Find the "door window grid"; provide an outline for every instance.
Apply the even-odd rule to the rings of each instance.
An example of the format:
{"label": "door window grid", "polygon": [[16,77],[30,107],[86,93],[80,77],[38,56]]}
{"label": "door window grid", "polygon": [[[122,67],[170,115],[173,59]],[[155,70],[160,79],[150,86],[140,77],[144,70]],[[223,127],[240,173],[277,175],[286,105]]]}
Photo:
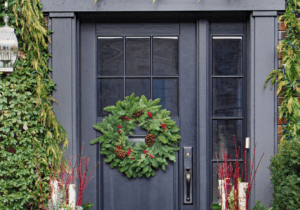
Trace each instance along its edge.
{"label": "door window grid", "polygon": [[[179,86],[178,49],[178,36],[143,36],[139,37],[127,36],[117,36],[115,37],[98,37],[98,72],[97,76],[98,84],[98,117],[104,117],[108,114],[106,112],[102,111],[105,106],[102,102],[105,100],[101,91],[101,81],[106,80],[119,80],[119,84],[123,80],[123,97],[118,99],[119,100],[123,100],[126,96],[131,94],[130,91],[125,92],[128,88],[129,81],[133,82],[134,79],[142,81],[150,81],[150,95],[149,97],[145,94],[148,99],[153,99],[158,98],[162,91],[157,92],[157,88],[155,85],[164,83],[163,90],[164,94],[173,92],[171,95],[171,101],[170,96],[165,98],[161,97],[162,98],[161,103],[165,102],[166,104],[161,104],[163,109],[165,108],[171,111],[171,116],[179,116],[179,109],[178,104],[179,96],[178,91]],[[149,39],[150,43],[150,60],[149,58],[150,75],[127,75],[128,70],[127,59],[128,56],[127,51],[127,42],[134,39],[141,40]],[[101,59],[101,51],[100,47],[102,40],[105,41],[115,40],[118,39],[122,39],[123,45],[121,49],[116,50],[117,46],[114,50],[119,51],[116,53],[122,56],[123,61],[118,61],[122,63],[122,75],[118,75],[118,73],[115,75],[109,75],[101,73],[101,68],[103,68],[103,61]],[[173,54],[175,65],[175,74],[168,75],[170,71],[169,70],[162,74],[158,74],[153,71],[153,67],[155,63],[155,56],[154,56],[156,48],[154,49],[155,42],[159,40],[167,40],[167,44],[169,40],[173,41],[173,46],[174,50]],[[114,105],[117,100],[116,98],[114,100],[115,102],[108,105]],[[167,61],[167,65],[174,64]],[[170,100],[173,104],[168,104]],[[168,55],[167,51],[164,55]],[[167,107],[171,107],[172,111]]]}
{"label": "door window grid", "polygon": [[[211,98],[212,109],[210,117],[211,125],[211,135],[212,155],[211,159],[212,177],[212,181],[211,185],[213,189],[212,198],[213,203],[219,203],[219,196],[216,190],[218,186],[217,177],[215,166],[217,165],[216,152],[220,149],[220,145],[224,142],[223,148],[224,152],[227,149],[232,155],[231,160],[233,164],[235,160],[235,149],[232,151],[225,145],[229,143],[233,144],[233,136],[230,134],[235,134],[237,145],[240,149],[238,150],[240,158],[239,163],[243,165],[242,153],[243,145],[243,127],[244,111],[243,106],[244,102],[243,98],[245,97],[243,93],[244,84],[243,65],[243,36],[220,36],[212,35],[211,43],[212,55],[211,87]],[[224,55],[222,56],[222,49],[224,41],[240,42],[239,46],[231,49],[234,50],[239,49],[239,55],[234,55],[240,58],[236,63],[236,65],[232,64],[235,61],[227,60],[225,59]],[[228,94],[236,89],[236,87],[229,88],[232,84],[233,81],[239,81],[237,94],[239,95],[233,97],[237,103],[233,108],[231,102],[226,102],[226,97],[228,100]],[[219,80],[224,83],[224,81],[228,80],[223,87],[221,85],[221,93],[219,97],[215,97],[217,88],[213,83]],[[221,67],[221,71],[214,68],[216,67],[215,62],[220,62],[219,65],[228,65],[228,69]],[[240,125],[231,132],[230,125],[230,124],[240,122]],[[232,112],[232,110],[226,111],[226,105],[229,108],[239,110],[236,112]],[[219,102],[220,103],[217,107],[221,113],[216,113],[215,105]],[[221,43],[217,52],[215,48],[217,46],[216,41]],[[236,67],[240,66],[240,69],[232,70],[231,66]],[[221,56],[215,56],[214,53],[220,53]],[[219,147],[218,149],[216,144],[220,139]],[[228,90],[228,93],[226,93],[226,86]],[[225,109],[222,111],[222,105]],[[232,57],[232,53],[228,54]],[[218,158],[220,159],[219,153]]]}

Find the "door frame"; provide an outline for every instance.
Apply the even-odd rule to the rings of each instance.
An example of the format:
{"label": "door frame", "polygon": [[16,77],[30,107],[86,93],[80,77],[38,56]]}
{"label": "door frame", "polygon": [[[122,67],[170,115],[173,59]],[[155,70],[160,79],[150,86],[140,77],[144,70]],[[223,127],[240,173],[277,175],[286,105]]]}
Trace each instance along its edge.
{"label": "door frame", "polygon": [[[210,116],[210,87],[210,65],[211,59],[210,54],[211,46],[210,37],[211,39],[210,30],[210,21],[216,22],[221,20],[224,21],[224,17],[220,16],[208,17],[204,18],[202,16],[191,18],[190,15],[186,18],[184,14],[174,19],[172,16],[172,21],[177,20],[181,20],[182,16],[184,16],[184,22],[187,19],[196,20],[196,53],[197,91],[197,127],[196,147],[193,152],[194,156],[193,162],[195,174],[197,174],[197,177],[193,177],[195,185],[198,185],[196,195],[193,196],[194,205],[196,205],[196,209],[210,209],[212,198],[211,199],[212,191],[212,178],[211,170],[212,172],[211,159],[211,145],[210,141],[211,137],[210,123],[208,123]],[[179,170],[177,187],[179,191],[182,191],[183,176]],[[176,192],[179,201],[174,206],[181,210],[181,199],[178,192]],[[177,161],[179,161],[178,170],[183,169],[183,161],[177,157]],[[89,33],[93,33],[90,38],[94,37],[97,41],[96,27],[94,32],[90,31]],[[150,15],[148,15],[139,21],[143,22],[147,22]],[[246,13],[242,15],[240,14],[242,21],[246,22]],[[98,187],[99,198],[103,192],[100,186]],[[135,22],[135,20],[130,18],[128,19],[125,18],[124,22],[130,21]],[[183,157],[183,149],[181,146],[180,157]],[[231,21],[232,17],[227,17],[226,20]],[[106,22],[106,17],[99,22]],[[102,206],[99,200],[98,207]],[[91,25],[90,20],[85,20]],[[96,53],[96,47],[92,49]],[[99,171],[97,171],[97,177],[99,177]],[[98,151],[100,151],[100,146],[98,145]],[[155,22],[160,21],[159,17]],[[93,20],[96,26],[97,21]],[[94,46],[98,46],[96,42]],[[110,17],[108,18],[114,18],[115,16]],[[94,65],[97,66],[96,62]]]}
{"label": "door frame", "polygon": [[[197,166],[196,170],[198,174],[196,182],[200,187],[197,193],[197,198],[193,198],[197,203],[198,209],[206,209],[210,206],[208,193],[204,189],[209,189],[208,183],[209,177],[208,161],[209,159],[209,139],[208,135],[209,128],[207,123],[208,117],[208,92],[209,88],[208,79],[209,64],[208,55],[209,22],[221,20],[225,17],[233,21],[238,18],[246,20],[248,29],[248,89],[249,105],[248,132],[251,138],[251,145],[261,142],[270,146],[271,150],[267,152],[263,148],[258,148],[255,155],[259,158],[262,152],[266,152],[261,165],[254,183],[258,186],[252,189],[251,198],[251,205],[257,198],[266,204],[270,201],[271,195],[266,195],[266,191],[270,192],[270,188],[269,172],[267,168],[269,164],[269,158],[277,152],[277,110],[276,91],[262,88],[263,81],[271,70],[278,67],[277,57],[275,51],[278,41],[278,36],[277,11],[256,11],[252,12],[148,12],[143,13],[139,12],[127,12],[121,13],[107,12],[87,13],[83,12],[76,13],[72,12],[64,13],[49,13],[48,29],[55,31],[51,36],[52,43],[49,46],[49,53],[53,55],[49,60],[49,64],[53,71],[52,76],[58,90],[53,92],[53,96],[61,105],[54,104],[54,108],[58,121],[63,125],[67,132],[69,137],[69,146],[65,155],[76,157],[80,152],[80,100],[79,93],[80,75],[82,72],[80,68],[80,61],[81,55],[80,50],[80,22],[94,22],[108,18],[114,17],[118,19],[121,17],[127,18],[132,21],[137,19],[142,21],[146,18],[157,18],[156,20],[192,19],[197,20],[197,53],[198,87],[197,99],[198,103],[197,122],[198,132],[197,136],[198,140],[197,151],[194,156],[194,160]],[[253,154],[253,146],[250,150],[250,155]],[[260,102],[259,106],[255,106],[255,102]],[[262,37],[262,33],[268,34]]]}

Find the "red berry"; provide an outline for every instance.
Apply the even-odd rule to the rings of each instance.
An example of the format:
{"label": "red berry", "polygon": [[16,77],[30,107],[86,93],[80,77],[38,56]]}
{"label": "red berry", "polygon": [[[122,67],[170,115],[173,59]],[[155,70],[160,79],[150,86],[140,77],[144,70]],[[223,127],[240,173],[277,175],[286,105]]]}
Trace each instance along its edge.
{"label": "red berry", "polygon": [[122,128],[121,124],[120,126],[119,124],[118,128]]}
{"label": "red berry", "polygon": [[121,146],[117,146],[117,148],[121,149],[122,147]]}
{"label": "red berry", "polygon": [[152,115],[148,110],[148,113],[147,113],[149,117],[152,117]]}
{"label": "red berry", "polygon": [[144,150],[143,149],[143,153],[147,154],[149,152]]}
{"label": "red berry", "polygon": [[129,157],[132,150],[130,148],[127,153],[127,154]]}
{"label": "red berry", "polygon": [[153,159],[155,157],[152,155],[149,156]]}
{"label": "red berry", "polygon": [[123,131],[119,130],[118,129],[118,133],[121,133]]}
{"label": "red berry", "polygon": [[130,159],[134,160],[136,158],[133,157]]}

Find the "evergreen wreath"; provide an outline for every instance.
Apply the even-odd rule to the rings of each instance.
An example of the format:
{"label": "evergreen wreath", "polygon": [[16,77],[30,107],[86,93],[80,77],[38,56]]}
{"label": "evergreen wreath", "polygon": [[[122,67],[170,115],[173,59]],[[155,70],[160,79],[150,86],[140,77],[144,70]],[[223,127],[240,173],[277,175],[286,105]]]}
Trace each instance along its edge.
{"label": "evergreen wreath", "polygon": [[[103,110],[111,113],[109,116],[105,117],[103,121],[93,127],[104,134],[91,141],[91,144],[100,143],[102,144],[100,153],[106,156],[105,162],[110,163],[111,169],[117,166],[119,171],[126,174],[128,178],[132,177],[136,178],[137,176],[142,177],[144,175],[148,178],[155,175],[154,167],[156,170],[160,167],[165,171],[168,164],[167,159],[176,162],[175,151],[179,151],[179,147],[175,145],[179,143],[180,136],[178,131],[180,130],[174,121],[169,117],[170,112],[165,109],[161,109],[161,105],[158,105],[161,99],[149,100],[149,102],[143,94],[141,97],[135,97],[134,92],[131,96],[127,96],[124,101],[118,101],[115,106],[108,106]],[[137,125],[146,130],[150,133],[145,138],[145,142],[137,142],[134,147],[134,141],[129,141],[128,135],[133,135],[132,130],[136,128]]]}

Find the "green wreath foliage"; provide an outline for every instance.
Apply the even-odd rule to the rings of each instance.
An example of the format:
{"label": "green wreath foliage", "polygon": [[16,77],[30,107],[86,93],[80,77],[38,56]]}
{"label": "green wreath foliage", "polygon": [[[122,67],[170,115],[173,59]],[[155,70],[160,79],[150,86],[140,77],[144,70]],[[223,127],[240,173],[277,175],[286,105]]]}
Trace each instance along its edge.
{"label": "green wreath foliage", "polygon": [[[169,117],[170,112],[165,109],[161,109],[161,105],[159,105],[160,99],[150,100],[148,101],[145,96],[137,97],[136,98],[134,92],[131,96],[127,96],[124,101],[118,101],[115,106],[109,106],[103,109],[111,114],[107,117],[105,117],[103,121],[93,127],[104,134],[91,141],[91,144],[100,143],[102,144],[100,153],[106,156],[105,162],[110,163],[111,168],[118,167],[119,171],[126,174],[128,178],[132,177],[136,178],[137,176],[141,177],[144,175],[148,178],[155,175],[155,169],[161,168],[165,170],[169,160],[176,162],[175,152],[179,150],[178,144],[180,138],[179,129],[175,122]],[[144,142],[138,142],[130,141],[128,135],[133,135],[132,129],[135,129],[137,125],[146,130],[151,134],[155,136],[155,141],[153,145],[149,146]],[[117,157],[116,148],[126,152],[124,159]],[[133,116],[138,112],[142,112],[141,116],[134,118]]]}

